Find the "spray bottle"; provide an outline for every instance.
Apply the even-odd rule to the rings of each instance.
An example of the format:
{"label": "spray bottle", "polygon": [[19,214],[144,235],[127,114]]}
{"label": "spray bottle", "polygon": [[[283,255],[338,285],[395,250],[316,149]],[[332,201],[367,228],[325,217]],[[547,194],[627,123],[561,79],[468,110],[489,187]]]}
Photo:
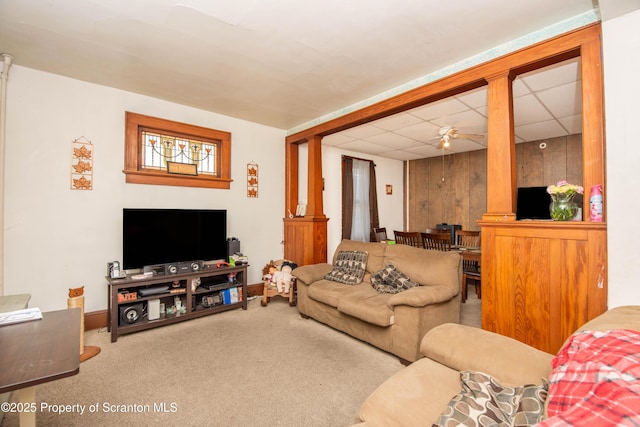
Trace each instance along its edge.
{"label": "spray bottle", "polygon": [[590,218],[591,222],[603,222],[603,205],[602,184],[598,184],[591,187],[590,200]]}

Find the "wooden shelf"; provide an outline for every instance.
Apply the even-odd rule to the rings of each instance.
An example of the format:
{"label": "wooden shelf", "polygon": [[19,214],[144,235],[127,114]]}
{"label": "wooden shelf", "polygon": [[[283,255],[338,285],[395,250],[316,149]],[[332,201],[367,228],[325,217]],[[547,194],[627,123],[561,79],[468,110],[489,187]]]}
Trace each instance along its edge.
{"label": "wooden shelf", "polygon": [[[213,267],[205,268],[200,271],[172,275],[168,274],[152,276],[147,278],[135,279],[131,276],[120,279],[107,278],[109,290],[108,295],[108,328],[111,333],[111,342],[116,342],[118,336],[189,320],[200,317],[240,308],[247,310],[247,265],[240,266],[219,268]],[[187,311],[170,315],[163,313],[159,319],[148,320],[147,314],[149,301],[158,299],[168,307],[172,306],[175,297],[180,297],[182,305]],[[226,304],[222,303],[206,307],[197,301],[198,297],[217,294],[232,288],[238,288],[239,301]],[[122,307],[133,306],[142,307],[142,314],[132,323],[128,323],[121,318],[120,312]],[[169,291],[156,294],[140,296],[140,290],[156,286],[169,286]],[[137,292],[137,298],[122,301],[118,301],[118,294],[124,291]],[[196,286],[198,280],[210,288],[204,289]],[[234,281],[228,281],[228,275],[234,273]],[[179,282],[179,288],[172,287],[175,282]],[[183,289],[179,292],[171,292],[172,289]],[[223,301],[222,294],[219,299]]]}

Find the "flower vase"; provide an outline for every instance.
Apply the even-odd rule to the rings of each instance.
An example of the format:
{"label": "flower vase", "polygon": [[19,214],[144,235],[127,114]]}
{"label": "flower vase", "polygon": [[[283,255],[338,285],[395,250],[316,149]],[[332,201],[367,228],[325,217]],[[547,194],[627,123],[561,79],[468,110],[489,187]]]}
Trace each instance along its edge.
{"label": "flower vase", "polygon": [[550,212],[551,218],[555,221],[569,221],[573,220],[578,210],[578,206],[573,200],[575,193],[570,194],[566,193],[560,193],[558,194],[551,194],[552,201],[550,205]]}

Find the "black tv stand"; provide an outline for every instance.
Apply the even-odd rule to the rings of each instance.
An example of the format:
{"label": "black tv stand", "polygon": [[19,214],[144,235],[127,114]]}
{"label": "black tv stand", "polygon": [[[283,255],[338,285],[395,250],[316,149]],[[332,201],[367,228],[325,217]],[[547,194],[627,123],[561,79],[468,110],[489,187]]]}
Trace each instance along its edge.
{"label": "black tv stand", "polygon": [[[219,268],[215,265],[205,266],[200,271],[174,274],[153,275],[147,278],[135,279],[130,275],[124,278],[106,278],[108,283],[108,329],[111,333],[111,342],[116,342],[118,336],[239,308],[247,310],[247,265],[237,266],[227,266]],[[148,320],[149,301],[159,300],[167,308],[174,306],[177,297],[180,301],[183,312],[170,313],[167,311],[157,319]],[[143,312],[131,323],[122,322],[121,313],[132,309]]]}

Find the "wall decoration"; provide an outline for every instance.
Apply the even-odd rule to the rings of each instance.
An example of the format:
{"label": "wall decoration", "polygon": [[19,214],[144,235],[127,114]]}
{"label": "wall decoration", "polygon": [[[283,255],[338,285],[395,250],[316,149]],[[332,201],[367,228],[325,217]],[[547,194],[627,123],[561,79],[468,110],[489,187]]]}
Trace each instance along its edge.
{"label": "wall decoration", "polygon": [[93,178],[93,160],[94,148],[92,143],[83,136],[72,141],[71,174],[71,190],[92,190]]}
{"label": "wall decoration", "polygon": [[258,164],[253,161],[247,164],[247,197],[254,198],[258,198]]}

